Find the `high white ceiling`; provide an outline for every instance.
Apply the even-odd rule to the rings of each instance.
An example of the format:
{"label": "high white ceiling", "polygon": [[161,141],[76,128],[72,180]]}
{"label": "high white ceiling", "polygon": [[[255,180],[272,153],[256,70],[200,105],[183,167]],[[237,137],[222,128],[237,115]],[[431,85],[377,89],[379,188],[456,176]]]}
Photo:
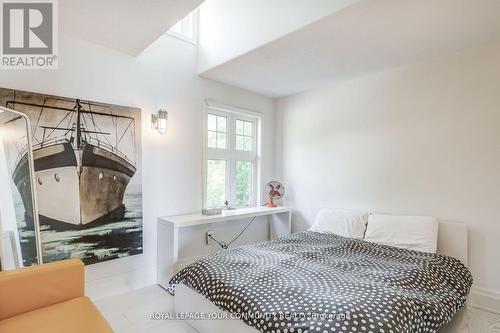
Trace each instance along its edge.
{"label": "high white ceiling", "polygon": [[59,12],[60,31],[65,34],[124,52],[133,56],[137,55],[157,39],[171,27],[203,2],[203,0],[60,0]]}
{"label": "high white ceiling", "polygon": [[353,4],[360,0],[228,0],[207,0],[200,6],[198,70],[202,72],[219,65],[279,38]]}
{"label": "high white ceiling", "polygon": [[380,70],[391,67],[416,62],[483,43],[500,40],[500,0],[363,0],[329,16],[200,74],[204,77],[275,97],[284,96],[312,89],[328,83],[361,75],[367,72]]}

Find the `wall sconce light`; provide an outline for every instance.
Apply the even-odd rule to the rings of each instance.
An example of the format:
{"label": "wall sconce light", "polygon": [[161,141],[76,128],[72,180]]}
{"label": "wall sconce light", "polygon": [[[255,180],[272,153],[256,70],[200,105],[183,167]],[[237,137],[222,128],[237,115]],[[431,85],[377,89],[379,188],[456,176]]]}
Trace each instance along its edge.
{"label": "wall sconce light", "polygon": [[161,109],[155,114],[154,112],[151,116],[151,125],[152,129],[156,129],[160,134],[166,134],[167,132],[167,125],[168,113],[165,109]]}

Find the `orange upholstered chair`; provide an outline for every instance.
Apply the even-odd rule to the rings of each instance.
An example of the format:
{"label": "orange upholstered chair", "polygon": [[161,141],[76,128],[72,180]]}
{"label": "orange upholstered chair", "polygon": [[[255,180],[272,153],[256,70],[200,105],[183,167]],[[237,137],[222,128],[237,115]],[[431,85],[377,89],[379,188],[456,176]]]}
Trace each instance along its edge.
{"label": "orange upholstered chair", "polygon": [[65,260],[57,262],[10,271],[0,272],[0,333],[85,333],[113,333],[112,329],[88,297],[84,296],[84,264],[79,260]]}

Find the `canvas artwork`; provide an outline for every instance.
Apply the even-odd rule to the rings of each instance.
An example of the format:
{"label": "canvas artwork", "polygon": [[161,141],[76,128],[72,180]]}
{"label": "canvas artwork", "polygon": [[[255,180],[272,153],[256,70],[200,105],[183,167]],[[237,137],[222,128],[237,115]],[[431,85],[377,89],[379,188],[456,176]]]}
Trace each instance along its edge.
{"label": "canvas artwork", "polygon": [[[0,105],[25,113],[30,118],[33,141],[31,148],[33,152],[43,260],[47,262],[69,258],[80,258],[87,264],[95,263],[142,253],[142,188],[141,165],[141,110],[137,108],[113,105],[77,99],[60,97],[0,88]],[[33,219],[25,205],[29,204],[23,188],[27,171],[27,151],[20,145],[8,152],[8,165],[11,171],[15,195],[16,210],[20,213],[17,221],[24,263],[29,263],[33,258]]]}

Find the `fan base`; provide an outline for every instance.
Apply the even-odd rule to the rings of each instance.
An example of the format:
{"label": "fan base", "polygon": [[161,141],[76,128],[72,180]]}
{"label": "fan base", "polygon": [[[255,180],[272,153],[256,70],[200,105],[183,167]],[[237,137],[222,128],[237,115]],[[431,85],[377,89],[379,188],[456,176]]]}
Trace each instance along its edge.
{"label": "fan base", "polygon": [[275,203],[274,205],[273,199],[270,197],[268,201],[267,207],[269,207],[273,208],[277,207]]}

